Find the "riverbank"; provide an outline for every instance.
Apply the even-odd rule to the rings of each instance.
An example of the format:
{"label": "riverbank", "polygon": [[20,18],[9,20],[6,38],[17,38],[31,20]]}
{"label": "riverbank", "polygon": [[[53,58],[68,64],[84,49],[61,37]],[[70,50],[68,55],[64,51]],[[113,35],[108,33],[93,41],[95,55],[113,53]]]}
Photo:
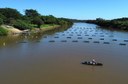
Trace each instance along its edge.
{"label": "riverbank", "polygon": [[4,30],[8,31],[7,35],[9,35],[20,34],[24,31],[17,29],[19,28],[14,28],[13,26],[5,25],[1,25],[1,28],[6,29]]}
{"label": "riverbank", "polygon": [[40,27],[42,28],[32,28],[34,29],[30,30],[30,33],[36,33],[43,32],[41,33],[48,31],[58,28],[62,27],[60,26],[62,25],[50,24],[45,24]]}
{"label": "riverbank", "polygon": [[53,30],[57,28],[60,28],[61,26],[62,25],[52,24],[45,24],[40,27],[42,28],[33,28],[30,30],[19,30],[18,28],[14,28],[13,26],[4,25],[0,26],[7,31],[8,31],[7,35],[17,35],[25,33],[33,34],[34,33],[40,33],[41,32],[42,33],[48,31]]}
{"label": "riverbank", "polygon": [[121,18],[110,20],[105,20],[101,18],[97,18],[96,20],[87,20],[84,22],[89,23],[93,23],[103,27],[103,28],[117,30],[122,30],[120,31],[124,30],[122,31],[128,31],[128,18]]}
{"label": "riverbank", "polygon": [[[0,26],[3,25],[5,26],[3,27],[5,28],[0,27],[0,31],[0,36],[3,36],[9,34],[15,34],[13,35],[17,34],[15,35],[22,33],[33,33],[34,30],[34,33],[39,33],[37,32],[44,31],[42,32],[46,31],[51,30],[57,27],[57,28],[62,26],[66,26],[64,25],[68,26],[73,24],[71,20],[70,22],[70,19],[66,18],[58,18],[52,15],[47,15],[45,16],[38,13],[39,12],[33,9],[27,9],[26,8],[25,13],[24,15],[19,12],[18,10],[11,8],[1,8],[0,11]],[[12,26],[4,25],[6,24],[8,24]],[[8,33],[6,31],[7,29]]]}

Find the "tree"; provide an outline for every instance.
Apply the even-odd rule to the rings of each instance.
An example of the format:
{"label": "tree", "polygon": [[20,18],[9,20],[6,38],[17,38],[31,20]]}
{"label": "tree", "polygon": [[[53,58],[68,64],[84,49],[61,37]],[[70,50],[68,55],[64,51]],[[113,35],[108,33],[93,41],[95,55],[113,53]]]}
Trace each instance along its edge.
{"label": "tree", "polygon": [[1,14],[0,15],[3,19],[4,17],[5,23],[9,24],[8,23],[10,22],[10,18],[13,19],[17,20],[15,19],[21,19],[22,15],[23,14],[19,14],[21,13],[15,9],[9,8],[0,8],[0,12]]}
{"label": "tree", "polygon": [[40,28],[43,23],[44,23],[40,17],[35,17],[34,19],[33,17],[32,23],[37,25],[38,28]]}
{"label": "tree", "polygon": [[3,24],[5,22],[6,18],[3,14],[0,13],[0,17],[3,21]]}
{"label": "tree", "polygon": [[33,27],[28,23],[23,20],[18,20],[12,25],[15,27],[21,30],[30,29]]}
{"label": "tree", "polygon": [[9,8],[0,8],[0,13],[6,17],[6,18],[10,18],[19,19],[22,17],[22,13],[21,15],[20,12],[15,9]]}
{"label": "tree", "polygon": [[57,18],[52,15],[48,15],[50,16],[43,16],[41,17],[43,21],[47,24],[56,24],[57,22]]}
{"label": "tree", "polygon": [[25,15],[28,17],[29,17],[31,18],[36,17],[41,15],[35,10],[31,9],[26,9],[25,11]]}
{"label": "tree", "polygon": [[0,25],[4,24],[3,23],[3,19],[1,17],[0,19]]}

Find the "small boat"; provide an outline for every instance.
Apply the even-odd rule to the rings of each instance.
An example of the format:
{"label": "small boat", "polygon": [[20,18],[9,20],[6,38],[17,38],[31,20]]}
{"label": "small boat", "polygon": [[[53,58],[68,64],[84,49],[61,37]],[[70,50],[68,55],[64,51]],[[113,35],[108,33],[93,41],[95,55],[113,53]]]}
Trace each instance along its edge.
{"label": "small boat", "polygon": [[86,65],[99,66],[103,66],[103,64],[102,63],[94,62],[90,61],[90,62],[85,61],[85,62],[80,63]]}

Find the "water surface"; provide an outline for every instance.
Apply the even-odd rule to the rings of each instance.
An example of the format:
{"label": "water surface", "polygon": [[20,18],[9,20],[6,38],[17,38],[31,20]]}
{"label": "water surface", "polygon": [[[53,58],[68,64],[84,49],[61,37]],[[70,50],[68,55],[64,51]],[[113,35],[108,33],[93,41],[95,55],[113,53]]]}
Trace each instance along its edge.
{"label": "water surface", "polygon": [[[93,24],[81,23],[74,23],[74,24],[71,28],[63,30],[59,30],[47,32],[47,34],[43,34],[28,36],[3,37],[0,37],[0,68],[1,66],[0,73],[0,84],[127,84],[128,82],[128,74],[127,76],[128,68],[128,52],[127,54],[128,48],[128,32],[111,31],[109,30],[102,29]],[[102,62],[104,65],[101,67],[90,66],[82,65],[81,62],[87,60],[92,60],[90,59],[95,58],[98,62]]]}

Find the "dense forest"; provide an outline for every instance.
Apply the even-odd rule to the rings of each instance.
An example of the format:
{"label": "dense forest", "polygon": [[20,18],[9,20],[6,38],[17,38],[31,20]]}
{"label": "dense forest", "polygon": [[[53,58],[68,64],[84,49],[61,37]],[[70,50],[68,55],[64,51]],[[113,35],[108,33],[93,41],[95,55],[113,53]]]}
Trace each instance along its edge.
{"label": "dense forest", "polygon": [[[47,24],[57,24],[62,26],[67,25],[72,25],[72,22],[69,20],[65,18],[57,18],[52,15],[45,16],[38,13],[39,12],[33,9],[26,9],[24,14],[21,14],[18,10],[11,8],[0,8],[0,25],[9,25],[19,29],[22,30],[30,29],[31,30],[33,28],[39,28],[42,26],[40,25]],[[0,35],[7,35],[7,31],[3,28],[0,26]]]}
{"label": "dense forest", "polygon": [[114,29],[119,30],[123,30],[128,31],[128,18],[120,18],[111,20],[107,20],[100,18],[95,19],[97,20],[86,20],[85,22],[89,23],[93,23],[99,25],[99,26],[103,26],[105,28]]}

